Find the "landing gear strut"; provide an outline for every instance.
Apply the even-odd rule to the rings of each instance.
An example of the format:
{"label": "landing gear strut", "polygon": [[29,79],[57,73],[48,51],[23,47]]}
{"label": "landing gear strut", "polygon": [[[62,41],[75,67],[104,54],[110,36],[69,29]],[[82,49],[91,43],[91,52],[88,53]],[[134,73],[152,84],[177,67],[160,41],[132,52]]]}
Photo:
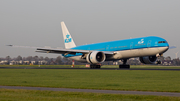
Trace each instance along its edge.
{"label": "landing gear strut", "polygon": [[122,60],[123,64],[118,66],[120,67],[118,68],[123,69],[129,69],[130,67],[130,65],[125,64],[127,63],[127,59],[124,59]]}
{"label": "landing gear strut", "polygon": [[90,67],[91,68],[101,68],[101,65],[95,65],[91,64]]}

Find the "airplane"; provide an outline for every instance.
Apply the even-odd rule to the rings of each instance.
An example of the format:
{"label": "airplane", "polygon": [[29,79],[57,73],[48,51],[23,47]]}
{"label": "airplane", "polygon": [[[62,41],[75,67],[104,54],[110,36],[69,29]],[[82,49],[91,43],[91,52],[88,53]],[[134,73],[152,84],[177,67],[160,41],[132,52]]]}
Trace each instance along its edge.
{"label": "airplane", "polygon": [[144,64],[161,64],[161,61],[157,58],[163,56],[163,52],[164,53],[169,49],[176,48],[175,46],[169,47],[169,46],[168,42],[164,39],[160,37],[154,36],[143,37],[137,38],[120,40],[105,42],[91,44],[76,46],[64,22],[61,22],[62,31],[64,40],[65,48],[65,49],[54,48],[46,47],[45,48],[39,47],[18,46],[14,45],[6,45],[8,46],[26,48],[36,48],[36,52],[47,53],[51,53],[62,54],[64,57],[81,62],[90,64],[90,68],[101,68],[101,64],[105,61],[116,61],[120,60],[124,63],[120,65],[119,64],[119,68],[130,68],[130,65],[126,64],[128,59],[133,58],[139,57],[140,62]]}
{"label": "airplane", "polygon": [[126,64],[128,59],[132,58],[139,57],[140,62],[146,64],[157,64],[161,63],[158,59],[158,57],[163,56],[163,52],[164,53],[169,49],[169,45],[167,41],[164,39],[156,36],[152,36],[129,39],[104,42],[91,44],[76,46],[75,43],[64,22],[61,22],[62,31],[64,40],[65,48],[66,49],[46,48],[37,48],[36,52],[47,53],[51,53],[62,54],[64,57],[81,62],[90,64],[90,68],[101,68],[101,64],[105,61],[116,61],[120,60],[124,63],[120,65],[119,64],[119,68],[130,68],[130,65]]}

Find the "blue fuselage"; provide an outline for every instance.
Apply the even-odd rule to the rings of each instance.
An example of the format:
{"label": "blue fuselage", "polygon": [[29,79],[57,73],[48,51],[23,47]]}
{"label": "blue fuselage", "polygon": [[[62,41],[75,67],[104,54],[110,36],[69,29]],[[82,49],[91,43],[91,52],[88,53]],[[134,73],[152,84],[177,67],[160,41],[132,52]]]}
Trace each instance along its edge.
{"label": "blue fuselage", "polygon": [[[169,47],[169,45],[165,39],[159,37],[153,36],[148,36],[150,37],[145,37],[129,39],[113,41],[99,43],[84,45],[78,46],[70,49],[84,50],[95,51],[120,51],[129,50],[140,49],[147,48],[164,47]],[[81,55],[83,54],[81,53],[76,53],[76,55],[68,54],[69,55],[64,55],[62,56],[69,57]]]}

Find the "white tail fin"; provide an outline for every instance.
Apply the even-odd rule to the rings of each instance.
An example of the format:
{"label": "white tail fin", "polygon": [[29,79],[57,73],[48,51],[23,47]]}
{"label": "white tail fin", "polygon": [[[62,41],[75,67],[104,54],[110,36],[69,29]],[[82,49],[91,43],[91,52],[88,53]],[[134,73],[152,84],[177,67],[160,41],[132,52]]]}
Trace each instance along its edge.
{"label": "white tail fin", "polygon": [[71,48],[76,47],[76,46],[67,28],[64,22],[61,22],[61,25],[64,39],[65,47],[67,49]]}

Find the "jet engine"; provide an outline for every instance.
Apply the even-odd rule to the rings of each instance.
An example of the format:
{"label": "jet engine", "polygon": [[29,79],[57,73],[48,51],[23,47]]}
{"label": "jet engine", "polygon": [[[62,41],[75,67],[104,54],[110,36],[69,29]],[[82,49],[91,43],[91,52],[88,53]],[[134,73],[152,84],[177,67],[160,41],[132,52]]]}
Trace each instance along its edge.
{"label": "jet engine", "polygon": [[99,51],[92,51],[94,52],[90,52],[87,56],[86,59],[88,63],[95,64],[101,63],[105,61],[106,57],[104,53]]}
{"label": "jet engine", "polygon": [[155,56],[148,56],[146,57],[141,57],[138,59],[142,62],[140,63],[149,64],[155,64],[156,60],[157,62],[157,57]]}

